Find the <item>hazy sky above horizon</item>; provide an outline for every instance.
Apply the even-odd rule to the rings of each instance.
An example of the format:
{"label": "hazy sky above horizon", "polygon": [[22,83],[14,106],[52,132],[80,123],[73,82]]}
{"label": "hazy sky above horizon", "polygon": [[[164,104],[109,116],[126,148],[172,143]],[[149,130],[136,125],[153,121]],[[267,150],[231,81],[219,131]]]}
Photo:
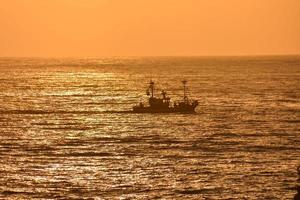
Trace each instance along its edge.
{"label": "hazy sky above horizon", "polygon": [[285,54],[300,54],[300,0],[294,0],[0,0],[0,56],[18,56],[25,57],[29,56],[44,57],[74,57],[129,56],[150,56],[231,55]]}

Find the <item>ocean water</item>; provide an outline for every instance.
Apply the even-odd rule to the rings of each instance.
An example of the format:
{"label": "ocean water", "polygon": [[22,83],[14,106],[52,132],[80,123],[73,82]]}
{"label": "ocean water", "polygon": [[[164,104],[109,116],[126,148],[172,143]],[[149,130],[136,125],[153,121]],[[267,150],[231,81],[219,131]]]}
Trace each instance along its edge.
{"label": "ocean water", "polygon": [[[300,57],[292,56],[281,57],[167,57],[79,59],[0,58],[0,199],[271,199],[292,199],[296,192],[297,176],[296,169],[300,162]],[[145,91],[150,79],[155,80],[158,96],[163,88],[174,101],[182,98],[182,79],[188,80],[189,96],[199,101],[196,114],[135,114],[118,112],[129,110],[140,101],[147,101]]]}

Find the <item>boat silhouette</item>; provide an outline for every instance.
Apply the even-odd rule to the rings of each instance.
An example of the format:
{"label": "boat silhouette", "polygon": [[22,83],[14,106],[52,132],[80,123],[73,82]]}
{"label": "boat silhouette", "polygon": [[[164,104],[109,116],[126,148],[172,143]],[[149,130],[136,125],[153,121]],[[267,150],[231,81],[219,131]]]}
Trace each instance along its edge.
{"label": "boat silhouette", "polygon": [[134,106],[132,112],[135,113],[195,113],[195,109],[198,105],[198,101],[196,100],[190,100],[187,95],[187,81],[185,80],[182,81],[184,93],[183,98],[182,100],[178,102],[174,102],[172,106],[171,104],[170,97],[168,97],[166,92],[163,90],[161,93],[161,98],[157,97],[156,98],[154,94],[155,92],[155,86],[154,88],[155,83],[151,80],[149,83],[149,86],[147,90],[147,96],[149,96],[148,102],[148,106],[141,102],[139,105]]}

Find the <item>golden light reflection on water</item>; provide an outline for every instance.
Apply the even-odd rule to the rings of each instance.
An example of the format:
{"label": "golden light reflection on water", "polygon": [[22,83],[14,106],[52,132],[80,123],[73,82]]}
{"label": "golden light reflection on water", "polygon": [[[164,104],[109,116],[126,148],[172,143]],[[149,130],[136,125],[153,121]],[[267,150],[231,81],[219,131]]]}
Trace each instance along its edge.
{"label": "golden light reflection on water", "polygon": [[[152,67],[147,71],[148,61],[138,61],[139,65],[125,63],[121,66],[94,66],[78,67],[64,66],[49,68],[45,71],[36,69],[27,71],[23,68],[19,71],[0,71],[1,79],[0,86],[2,90],[0,97],[1,104],[0,129],[1,133],[0,154],[2,160],[0,182],[1,198],[90,198],[117,199],[121,198],[210,199],[244,199],[246,194],[248,199],[284,198],[292,198],[295,192],[291,189],[296,183],[296,173],[294,169],[299,161],[298,116],[296,107],[290,108],[290,103],[299,105],[298,91],[299,87],[297,76],[299,65],[289,68],[290,62],[283,71],[275,61],[269,68],[263,68],[265,62],[253,61],[251,69],[239,67],[243,61],[211,62],[201,59],[188,60],[155,61],[157,66],[173,63],[163,69]],[[181,93],[178,81],[181,77],[189,77],[191,84],[190,90],[191,96],[201,102],[196,114],[192,115],[148,114],[144,115],[102,111],[120,111],[129,110],[144,94],[150,75],[157,81],[159,89],[167,87],[162,82],[169,82],[171,98],[178,98]],[[289,87],[281,87],[281,81],[268,81],[268,76],[283,79]],[[224,72],[229,68],[232,73],[223,78]],[[249,80],[256,80],[250,85]],[[280,61],[281,66],[286,58]]]}

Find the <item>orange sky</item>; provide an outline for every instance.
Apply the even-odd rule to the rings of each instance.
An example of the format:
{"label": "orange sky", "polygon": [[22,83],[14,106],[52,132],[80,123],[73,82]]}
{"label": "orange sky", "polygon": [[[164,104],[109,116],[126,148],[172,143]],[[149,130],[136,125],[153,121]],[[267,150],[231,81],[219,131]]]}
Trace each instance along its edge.
{"label": "orange sky", "polygon": [[286,54],[300,54],[300,0],[0,0],[0,56],[71,57],[131,56],[158,56],[219,55]]}

